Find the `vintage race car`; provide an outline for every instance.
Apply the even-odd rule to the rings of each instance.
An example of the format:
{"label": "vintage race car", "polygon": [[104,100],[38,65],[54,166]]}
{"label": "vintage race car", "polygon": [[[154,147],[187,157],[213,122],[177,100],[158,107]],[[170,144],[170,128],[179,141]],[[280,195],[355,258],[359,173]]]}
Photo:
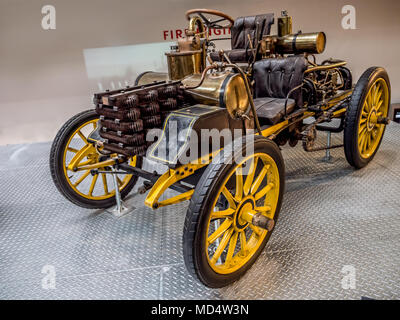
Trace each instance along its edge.
{"label": "vintage race car", "polygon": [[[222,287],[234,282],[248,270],[260,254],[270,237],[277,222],[283,199],[285,180],[284,162],[279,147],[287,143],[293,147],[300,141],[307,152],[343,146],[348,163],[356,169],[366,166],[376,154],[388,123],[388,110],[390,102],[390,85],[387,73],[381,66],[368,68],[354,86],[346,61],[329,59],[318,64],[315,55],[325,50],[326,38],[324,32],[306,33],[292,33],[292,18],[285,12],[277,19],[278,35],[270,35],[270,28],[275,21],[273,13],[242,17],[235,19],[217,10],[195,9],[186,13],[189,25],[186,35],[166,54],[168,73],[146,72],[138,77],[134,86],[94,94],[95,109],[82,112],[66,122],[57,135],[51,148],[50,165],[53,180],[60,192],[74,204],[87,208],[106,208],[116,205],[115,214],[122,214],[126,209],[121,201],[130,193],[140,177],[144,182],[138,189],[138,193],[147,193],[145,205],[153,209],[190,200],[183,229],[183,255],[188,271],[209,287]],[[325,148],[316,148],[314,144],[318,130],[343,133],[343,145],[329,145]],[[211,39],[209,29],[230,28],[231,50],[215,50],[217,39]],[[143,169],[143,157],[158,163],[157,169],[166,168],[163,173]],[[339,126],[326,125],[334,119],[338,119]],[[178,193],[167,193],[168,188]]]}

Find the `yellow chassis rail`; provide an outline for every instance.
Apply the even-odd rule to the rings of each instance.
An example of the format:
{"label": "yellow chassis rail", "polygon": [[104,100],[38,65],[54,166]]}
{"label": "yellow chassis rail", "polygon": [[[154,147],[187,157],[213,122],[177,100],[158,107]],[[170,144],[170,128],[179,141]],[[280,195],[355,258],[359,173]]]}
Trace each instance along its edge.
{"label": "yellow chassis rail", "polygon": [[[153,209],[177,203],[191,199],[194,192],[194,188],[185,192],[173,197],[160,201],[159,200],[160,198],[169,187],[192,174],[196,171],[208,165],[212,160],[221,150],[221,149],[211,154],[204,156],[189,164],[180,166],[175,169],[170,169],[159,178],[150,190],[150,191],[145,200],[145,205]],[[262,136],[266,137],[270,137],[282,131],[294,123],[292,120],[285,120],[262,131]],[[337,96],[330,99],[321,109],[325,112],[352,94],[353,90],[348,90]],[[339,118],[346,112],[346,108],[342,108],[335,111],[332,116],[334,118]],[[316,114],[313,112],[305,112],[300,118],[296,118],[297,121],[303,120]]]}

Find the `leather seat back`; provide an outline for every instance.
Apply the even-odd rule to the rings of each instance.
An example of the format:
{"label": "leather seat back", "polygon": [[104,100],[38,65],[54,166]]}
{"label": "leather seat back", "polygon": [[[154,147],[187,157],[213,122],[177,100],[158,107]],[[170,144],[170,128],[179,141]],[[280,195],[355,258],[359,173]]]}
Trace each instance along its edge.
{"label": "leather seat back", "polygon": [[[253,72],[255,83],[255,87],[254,94],[255,98],[267,97],[276,98],[286,98],[289,91],[302,83],[304,76],[304,72],[307,68],[307,61],[303,56],[297,55],[299,56],[293,56],[282,58],[273,58],[260,60],[254,63]],[[302,98],[302,91],[301,88],[292,93],[290,97],[295,100],[297,106],[302,106],[303,103]]]}
{"label": "leather seat back", "polygon": [[[260,23],[260,38],[264,35],[269,35],[270,33],[271,26],[274,22],[274,13],[265,14],[254,16],[238,17],[234,22],[234,24],[231,29],[231,49],[250,49],[249,43],[248,36],[248,33],[253,41],[257,27],[257,23]],[[257,41],[253,43],[257,43]],[[262,39],[257,39],[258,40]]]}
{"label": "leather seat back", "polygon": [[[253,59],[253,52],[250,48],[248,36],[249,34],[254,46],[264,35],[270,35],[271,27],[274,22],[274,14],[272,13],[253,16],[240,17],[235,20],[233,25],[231,28],[231,50],[226,50],[225,52],[229,58],[234,63],[247,63]],[[220,61],[219,52],[211,52],[210,55],[213,61]],[[254,40],[258,23],[259,24],[260,32],[259,39]]]}

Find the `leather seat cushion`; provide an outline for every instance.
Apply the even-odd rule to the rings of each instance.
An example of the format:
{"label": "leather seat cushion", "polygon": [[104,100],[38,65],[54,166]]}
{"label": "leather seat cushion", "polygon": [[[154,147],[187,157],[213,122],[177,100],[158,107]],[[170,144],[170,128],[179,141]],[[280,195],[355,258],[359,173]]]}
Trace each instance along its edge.
{"label": "leather seat cushion", "polygon": [[[284,117],[285,113],[285,103],[286,99],[265,97],[263,98],[258,98],[254,99],[255,106],[257,115],[259,119],[261,125],[274,125],[278,123]],[[295,108],[296,102],[292,99],[288,99],[287,108],[287,114],[291,113]]]}

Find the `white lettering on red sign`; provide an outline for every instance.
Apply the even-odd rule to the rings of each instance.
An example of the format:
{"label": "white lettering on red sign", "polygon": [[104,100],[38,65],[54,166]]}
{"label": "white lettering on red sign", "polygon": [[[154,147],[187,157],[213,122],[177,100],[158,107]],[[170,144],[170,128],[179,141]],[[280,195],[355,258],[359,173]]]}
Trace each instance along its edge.
{"label": "white lettering on red sign", "polygon": [[[163,39],[166,40],[176,40],[180,38],[183,38],[186,33],[187,30],[188,32],[188,29],[176,29],[174,30],[163,30]],[[225,29],[209,29],[209,36],[218,36],[225,35],[230,36],[231,32],[231,30],[227,28],[223,28]]]}

